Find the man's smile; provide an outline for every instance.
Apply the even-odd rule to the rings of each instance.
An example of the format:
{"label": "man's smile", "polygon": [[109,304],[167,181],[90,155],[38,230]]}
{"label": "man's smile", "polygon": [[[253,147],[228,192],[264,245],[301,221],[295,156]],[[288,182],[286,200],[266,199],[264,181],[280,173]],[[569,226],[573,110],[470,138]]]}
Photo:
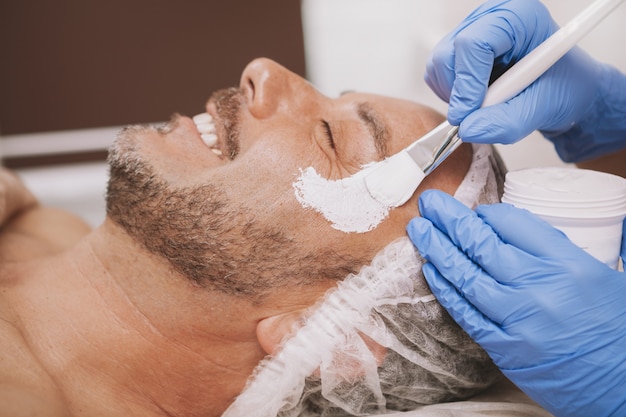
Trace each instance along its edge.
{"label": "man's smile", "polygon": [[203,142],[210,148],[213,153],[223,159],[223,151],[219,141],[214,121],[212,116],[206,112],[197,115],[192,118],[201,137]]}

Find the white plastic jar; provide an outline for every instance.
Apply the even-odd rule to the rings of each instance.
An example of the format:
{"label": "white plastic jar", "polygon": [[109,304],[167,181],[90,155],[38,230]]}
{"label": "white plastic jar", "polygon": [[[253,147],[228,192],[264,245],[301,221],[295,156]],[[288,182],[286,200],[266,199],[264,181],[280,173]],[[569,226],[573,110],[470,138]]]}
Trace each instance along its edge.
{"label": "white plastic jar", "polygon": [[621,243],[623,222],[626,215],[626,179],[613,175],[596,171],[565,167],[550,167],[529,169],[507,172],[502,201],[530,211],[566,234],[571,241],[614,269],[618,269]]}

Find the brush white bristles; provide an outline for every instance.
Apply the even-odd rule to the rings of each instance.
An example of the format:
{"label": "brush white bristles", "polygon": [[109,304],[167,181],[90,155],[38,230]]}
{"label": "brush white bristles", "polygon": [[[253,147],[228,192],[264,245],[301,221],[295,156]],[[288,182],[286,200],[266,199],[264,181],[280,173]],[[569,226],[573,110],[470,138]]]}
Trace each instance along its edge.
{"label": "brush white bristles", "polygon": [[[567,24],[552,35],[498,78],[488,89],[482,107],[505,102],[518,94],[533,82],[574,46],[585,35],[624,0],[596,0]],[[417,162],[407,153],[407,148],[426,148],[428,153],[441,149],[442,142],[439,133],[445,131],[445,122],[401,152],[372,166],[364,179],[367,189],[373,198],[389,207],[397,207],[405,203],[413,194],[426,175],[422,170],[431,171],[423,162]],[[430,162],[440,163],[451,151],[435,158]]]}
{"label": "brush white bristles", "polygon": [[426,175],[406,151],[402,151],[394,155],[369,167],[364,179],[365,184],[371,196],[376,200],[390,208],[400,206],[410,199],[413,194]]}

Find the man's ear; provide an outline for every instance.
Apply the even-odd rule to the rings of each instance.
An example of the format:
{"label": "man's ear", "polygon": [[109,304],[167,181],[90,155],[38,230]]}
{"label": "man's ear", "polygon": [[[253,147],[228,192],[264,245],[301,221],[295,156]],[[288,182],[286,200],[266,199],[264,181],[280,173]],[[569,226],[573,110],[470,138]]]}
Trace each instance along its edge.
{"label": "man's ear", "polygon": [[[269,317],[262,320],[257,324],[256,334],[260,345],[267,354],[274,354],[284,337],[294,332],[297,327],[303,319],[303,310],[296,310],[298,311],[289,312]],[[382,365],[387,352],[386,348],[380,345],[365,335],[361,334],[362,339],[376,359],[378,366]]]}
{"label": "man's ear", "polygon": [[281,341],[294,330],[303,317],[303,310],[297,310],[268,317],[262,320],[257,324],[256,333],[259,343],[263,349],[268,354],[274,354]]}

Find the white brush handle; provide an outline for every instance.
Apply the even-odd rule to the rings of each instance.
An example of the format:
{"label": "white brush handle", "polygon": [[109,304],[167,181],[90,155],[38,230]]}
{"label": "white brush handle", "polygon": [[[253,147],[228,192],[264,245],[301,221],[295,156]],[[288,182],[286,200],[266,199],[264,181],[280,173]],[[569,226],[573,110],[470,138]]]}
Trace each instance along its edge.
{"label": "white brush handle", "polygon": [[[388,207],[397,207],[405,203],[411,197],[426,175],[432,171],[452,153],[462,142],[458,135],[458,126],[452,126],[445,120],[443,123],[398,153],[370,167],[364,179],[368,191],[374,199]],[[520,93],[537,79],[549,68],[572,48],[585,35],[624,0],[596,0],[573,19],[565,26],[560,29],[504,73],[488,88],[482,107],[503,103]]]}
{"label": "white brush handle", "polygon": [[576,45],[578,41],[590,31],[624,0],[596,0],[567,24],[556,32],[509,69],[496,80],[488,89],[482,107],[503,103],[518,94],[531,84],[549,68],[572,48]]}

